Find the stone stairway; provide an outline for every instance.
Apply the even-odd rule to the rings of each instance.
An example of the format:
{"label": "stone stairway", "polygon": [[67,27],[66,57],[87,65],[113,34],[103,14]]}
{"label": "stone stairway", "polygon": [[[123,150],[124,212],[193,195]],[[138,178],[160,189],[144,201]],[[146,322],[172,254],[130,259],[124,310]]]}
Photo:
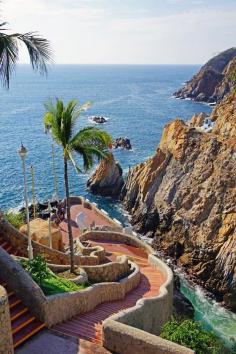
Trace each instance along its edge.
{"label": "stone stairway", "polygon": [[[31,314],[29,310],[16,295],[15,292],[10,289],[6,282],[2,282],[0,281],[0,285],[6,289],[8,296],[9,305],[12,331],[13,341],[14,348],[15,348],[37,333],[45,327],[45,325],[39,321]],[[12,246],[1,237],[0,238],[0,245],[4,250],[10,254],[18,255],[18,251],[14,250]]]}
{"label": "stone stairway", "polygon": [[84,314],[78,315],[71,319],[55,326],[54,329],[55,330],[68,335],[82,339],[84,339],[102,346],[102,322],[107,318],[114,314],[118,313],[120,311],[134,306],[139,299],[158,295],[159,289],[163,282],[163,276],[161,272],[153,268],[148,264],[147,259],[142,259],[141,257],[134,260],[140,266],[141,276],[141,280],[138,287],[127,294],[125,299],[102,304],[96,307],[94,310]]}

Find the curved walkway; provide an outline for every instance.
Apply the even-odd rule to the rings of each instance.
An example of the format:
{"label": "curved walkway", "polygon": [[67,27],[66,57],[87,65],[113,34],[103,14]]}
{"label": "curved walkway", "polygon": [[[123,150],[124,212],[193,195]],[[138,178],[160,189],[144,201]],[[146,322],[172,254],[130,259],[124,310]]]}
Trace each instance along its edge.
{"label": "curved walkway", "polygon": [[[72,228],[73,238],[77,238],[81,235],[81,231],[78,227],[77,223],[75,222],[76,218],[79,213],[83,213],[85,217],[84,222],[85,227],[89,228],[92,223],[97,226],[114,226],[109,220],[106,216],[98,213],[93,209],[89,209],[85,207],[82,205],[76,204],[71,206],[71,217],[72,221],[71,222]],[[69,242],[68,237],[68,230],[67,219],[66,219],[59,224],[62,233],[63,243],[67,246]]]}
{"label": "curved walkway", "polygon": [[159,293],[160,286],[164,283],[165,280],[163,274],[158,270],[153,268],[148,264],[147,255],[143,250],[120,243],[102,242],[96,242],[90,241],[91,244],[96,245],[102,245],[108,253],[109,260],[113,260],[118,255],[126,255],[139,265],[141,274],[141,280],[137,288],[129,292],[123,300],[114,301],[107,303],[101,304],[92,311],[81,315],[78,315],[71,319],[55,326],[54,329],[62,333],[79,338],[88,340],[101,345],[102,343],[102,321],[114,314],[120,311],[134,306],[139,299],[155,296]]}

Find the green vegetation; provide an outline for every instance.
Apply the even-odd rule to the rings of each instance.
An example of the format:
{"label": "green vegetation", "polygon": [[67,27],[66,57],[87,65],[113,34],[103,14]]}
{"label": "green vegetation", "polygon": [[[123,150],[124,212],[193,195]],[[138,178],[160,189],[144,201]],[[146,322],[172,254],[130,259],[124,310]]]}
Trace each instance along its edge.
{"label": "green vegetation", "polygon": [[4,218],[14,227],[17,229],[18,229],[23,225],[25,224],[25,213],[18,213],[8,212],[4,214]]}
{"label": "green vegetation", "polygon": [[222,354],[227,352],[223,345],[222,341],[213,334],[204,330],[201,324],[192,320],[185,320],[181,322],[175,321],[170,321],[165,324],[160,335],[164,339],[166,339],[187,347],[191,349],[196,351],[196,354]]}
{"label": "green vegetation", "polygon": [[19,48],[22,43],[24,44],[28,52],[31,64],[34,70],[37,70],[41,73],[47,73],[47,68],[46,66],[47,62],[51,60],[51,51],[49,42],[45,39],[39,36],[34,32],[30,32],[22,34],[18,33],[7,33],[6,22],[2,22],[4,23],[0,23],[0,76],[3,82],[4,86],[9,87],[10,76],[15,66],[19,59]]}
{"label": "green vegetation", "polygon": [[50,270],[47,266],[46,262],[42,256],[38,255],[32,260],[21,260],[20,262],[23,268],[30,274],[33,279],[41,288],[46,296],[50,295],[54,295],[60,293],[70,292],[82,290],[86,288],[86,285],[82,285],[78,286],[71,281],[60,277],[56,275],[52,272]]}
{"label": "green vegetation", "polygon": [[70,196],[68,174],[68,160],[72,163],[78,173],[82,172],[76,164],[73,154],[79,155],[83,161],[84,170],[86,171],[93,166],[95,157],[98,160],[107,157],[108,147],[111,143],[111,137],[105,132],[93,127],[86,127],[77,132],[74,131],[76,123],[81,113],[87,109],[90,105],[89,101],[84,106],[78,106],[77,101],[73,100],[71,101],[65,106],[61,100],[57,99],[56,104],[50,103],[45,104],[46,112],[44,120],[45,131],[50,133],[55,142],[62,147],[64,168],[64,181],[66,194],[67,214],[68,233],[70,248],[70,255],[71,271],[73,274],[75,269],[74,264],[74,246],[72,233],[70,207]]}

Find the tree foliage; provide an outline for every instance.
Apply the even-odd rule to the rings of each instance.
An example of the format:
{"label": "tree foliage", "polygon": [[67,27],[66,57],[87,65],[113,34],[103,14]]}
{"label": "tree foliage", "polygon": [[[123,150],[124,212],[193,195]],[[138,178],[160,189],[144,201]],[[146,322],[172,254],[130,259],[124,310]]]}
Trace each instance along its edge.
{"label": "tree foliage", "polygon": [[3,21],[0,25],[0,76],[5,87],[9,88],[10,77],[14,69],[16,64],[19,60],[19,50],[20,44],[24,44],[27,49],[29,56],[30,61],[33,69],[40,72],[42,74],[47,74],[47,63],[52,61],[52,53],[49,41],[38,35],[37,32],[30,32],[22,34],[18,33],[9,33],[6,27],[7,23]]}

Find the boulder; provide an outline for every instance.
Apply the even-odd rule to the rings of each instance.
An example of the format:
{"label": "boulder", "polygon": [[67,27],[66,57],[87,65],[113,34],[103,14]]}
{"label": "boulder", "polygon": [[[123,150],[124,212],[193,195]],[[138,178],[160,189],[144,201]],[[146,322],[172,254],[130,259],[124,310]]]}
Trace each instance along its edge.
{"label": "boulder", "polygon": [[123,175],[122,177],[123,172],[121,167],[119,163],[115,160],[113,154],[109,154],[107,158],[103,159],[94,173],[91,177],[87,182],[87,186],[90,191],[95,194],[99,194],[103,196],[109,196],[114,198],[118,198],[120,194],[122,188],[124,184]]}
{"label": "boulder", "polygon": [[[38,218],[31,221],[30,222],[30,228],[31,236],[32,240],[41,244],[49,247],[49,228],[48,221]],[[51,225],[52,243],[52,248],[60,251],[64,251],[62,237],[61,230],[56,227],[54,223],[52,223]],[[23,234],[27,236],[27,225],[22,225],[19,231]]]}
{"label": "boulder", "polygon": [[122,137],[117,138],[113,143],[113,146],[115,149],[120,148],[128,150],[131,150],[132,148],[130,141],[130,139]]}
{"label": "boulder", "polygon": [[107,122],[107,119],[105,117],[101,116],[94,116],[89,118],[94,122],[99,124],[103,124]]}

